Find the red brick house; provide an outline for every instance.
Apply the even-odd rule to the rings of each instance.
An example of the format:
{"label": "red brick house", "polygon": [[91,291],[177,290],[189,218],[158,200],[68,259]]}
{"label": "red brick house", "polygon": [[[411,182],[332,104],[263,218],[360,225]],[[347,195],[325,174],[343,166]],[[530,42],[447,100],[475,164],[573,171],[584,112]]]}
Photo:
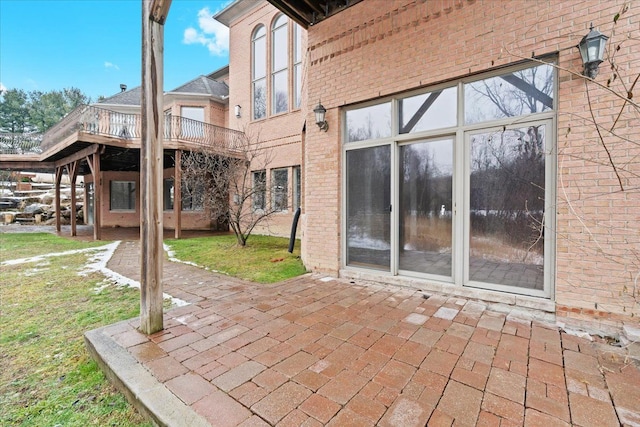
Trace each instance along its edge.
{"label": "red brick house", "polygon": [[[640,171],[637,125],[640,121],[638,105],[624,100],[640,70],[639,7],[620,1],[521,2],[464,0],[371,0],[340,2],[272,0],[268,3],[239,0],[214,17],[230,27],[230,105],[241,105],[243,126],[260,128],[270,142],[281,147],[277,157],[284,168],[302,166],[302,246],[304,263],[310,270],[359,280],[383,282],[555,312],[562,321],[580,323],[583,319],[600,329],[615,328],[626,322],[637,323],[640,310],[638,288],[640,235],[638,226]],[[578,43],[589,33],[590,23],[609,38],[600,74],[593,79],[585,78]],[[276,103],[281,70],[288,72],[288,107],[281,113]],[[327,131],[318,128],[313,109],[320,101],[326,110]],[[298,59],[296,49],[297,24],[306,29],[302,37],[303,55]],[[280,62],[278,43],[288,44],[289,61]],[[300,111],[293,106],[297,81],[302,89]],[[304,71],[299,79],[292,75],[299,60]],[[283,13],[296,22],[286,25]]]}
{"label": "red brick house", "polygon": [[[254,166],[251,179],[272,189],[270,195],[252,199],[254,209],[276,205],[278,211],[258,232],[288,236],[295,209],[303,209],[299,229],[303,261],[310,271],[367,282],[392,283],[424,290],[549,311],[565,322],[611,332],[626,323],[637,325],[640,314],[640,196],[639,104],[634,100],[640,69],[640,6],[634,2],[581,0],[520,2],[493,0],[305,0],[237,0],[213,17],[230,28],[229,68],[195,80],[165,95],[167,114],[255,136],[260,146],[274,155],[268,167]],[[122,159],[136,147],[112,136],[93,135],[84,127],[67,149],[39,158],[61,169],[79,159],[90,159],[78,166],[87,173],[97,149],[88,147],[101,142],[112,158]],[[592,26],[608,37],[599,75],[585,78],[578,45]],[[110,212],[103,204],[101,224],[137,224],[136,202],[129,200],[132,212]],[[205,227],[175,207],[164,212],[166,226]],[[166,159],[194,141],[166,138]],[[103,171],[102,203],[112,195],[103,187],[117,178]],[[124,100],[110,99],[111,109],[131,114]],[[314,110],[320,103],[326,111],[325,124],[317,126]],[[176,167],[168,159],[164,164],[168,190]],[[117,180],[130,172],[129,182],[137,182],[137,171],[120,168]],[[228,84],[226,95],[213,89]]]}

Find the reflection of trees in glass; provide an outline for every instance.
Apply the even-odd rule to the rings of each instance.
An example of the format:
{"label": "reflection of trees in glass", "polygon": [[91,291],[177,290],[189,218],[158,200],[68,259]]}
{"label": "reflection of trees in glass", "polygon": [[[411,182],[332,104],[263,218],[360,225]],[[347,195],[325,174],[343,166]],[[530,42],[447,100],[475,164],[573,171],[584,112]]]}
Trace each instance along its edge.
{"label": "reflection of trees in glass", "polygon": [[472,123],[509,117],[514,117],[551,110],[553,106],[553,96],[554,68],[549,65],[542,65],[471,83],[465,85],[465,123]]}
{"label": "reflection of trees in glass", "polygon": [[277,115],[277,113],[286,112],[288,109],[288,94],[286,90],[282,91],[277,91],[275,94],[275,111],[274,111]]}
{"label": "reflection of trees in glass", "polygon": [[[453,140],[446,140],[422,142],[401,146],[401,162],[399,186],[400,193],[399,220],[400,268],[427,273],[450,275],[452,225],[452,152]],[[426,253],[430,253],[428,262],[425,257]]]}
{"label": "reflection of trees in glass", "polygon": [[402,147],[403,165],[401,184],[402,206],[409,211],[433,215],[439,214],[443,205],[447,210],[451,210],[451,186],[452,180],[450,164],[442,164],[435,154],[439,147],[438,141],[426,144],[415,144]]}
{"label": "reflection of trees in glass", "polygon": [[264,81],[257,82],[254,86],[254,119],[258,119],[266,117],[266,89],[263,84],[258,83],[264,83]]}
{"label": "reflection of trees in glass", "polygon": [[543,250],[543,240],[539,239],[544,217],[545,174],[544,133],[544,126],[529,126],[529,127],[494,133],[479,134],[472,137],[471,146],[470,211],[471,228],[473,235],[494,235],[516,246],[531,246],[541,254]]}
{"label": "reflection of trees in glass", "polygon": [[391,134],[391,107],[389,103],[385,103],[368,107],[347,111],[346,115],[347,125],[347,141],[350,142],[389,137]]}
{"label": "reflection of trees in glass", "polygon": [[276,169],[272,171],[272,209],[275,211],[283,211],[288,209],[288,170],[286,169]]}
{"label": "reflection of trees in glass", "polygon": [[266,171],[262,170],[263,171],[252,172],[253,185],[254,191],[252,197],[252,204],[254,210],[264,210],[266,207]]}

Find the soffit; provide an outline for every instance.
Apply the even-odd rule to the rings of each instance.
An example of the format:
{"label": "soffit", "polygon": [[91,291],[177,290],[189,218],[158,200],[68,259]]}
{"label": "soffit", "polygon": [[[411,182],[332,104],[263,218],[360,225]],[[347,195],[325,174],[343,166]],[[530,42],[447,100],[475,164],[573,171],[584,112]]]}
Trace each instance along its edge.
{"label": "soffit", "polygon": [[305,28],[315,24],[361,1],[362,0],[267,0],[273,5],[299,24]]}

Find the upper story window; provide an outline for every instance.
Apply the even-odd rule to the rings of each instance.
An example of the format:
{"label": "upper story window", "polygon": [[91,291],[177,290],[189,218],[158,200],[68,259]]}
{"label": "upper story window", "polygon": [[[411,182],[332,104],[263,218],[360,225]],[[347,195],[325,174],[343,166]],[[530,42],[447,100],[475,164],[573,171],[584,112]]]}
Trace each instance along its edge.
{"label": "upper story window", "polygon": [[260,26],[254,30],[252,38],[252,85],[253,119],[260,119],[266,117],[266,92],[267,88],[266,81],[266,30],[264,26]]}
{"label": "upper story window", "polygon": [[302,78],[302,29],[300,25],[293,23],[293,82],[294,108],[300,108],[301,104]]}
{"label": "upper story window", "polygon": [[301,107],[302,99],[303,73],[303,55],[304,29],[292,21],[285,15],[279,14],[268,27],[262,24],[256,26],[251,37],[251,78],[252,120],[259,120],[274,115],[278,115]]}
{"label": "upper story window", "polygon": [[288,75],[289,59],[288,28],[288,19],[285,15],[281,15],[273,22],[272,33],[272,103],[271,107],[273,115],[288,111],[288,97],[289,73]]}

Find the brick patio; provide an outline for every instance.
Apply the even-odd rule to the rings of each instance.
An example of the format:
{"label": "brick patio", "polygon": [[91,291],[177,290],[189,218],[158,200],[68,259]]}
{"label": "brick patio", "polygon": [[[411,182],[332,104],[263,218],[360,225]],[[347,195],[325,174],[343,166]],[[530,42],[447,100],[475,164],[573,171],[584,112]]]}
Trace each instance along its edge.
{"label": "brick patio", "polygon": [[[435,426],[466,425],[501,426],[595,426],[640,425],[640,373],[637,362],[626,357],[623,350],[560,332],[548,315],[534,321],[538,314],[489,306],[481,302],[422,292],[406,288],[359,283],[308,275],[273,285],[255,285],[182,264],[166,261],[164,274],[165,292],[191,304],[165,312],[165,330],[148,337],[137,331],[138,319],[113,325],[94,332],[113,342],[114,349],[127,352],[160,391],[190,415],[168,425],[257,426],[266,425],[289,426]],[[107,267],[132,279],[139,280],[138,242],[122,242]],[[144,405],[146,392],[129,392]],[[115,368],[112,375],[128,380]],[[154,392],[147,399],[155,401]],[[154,414],[153,406],[145,409]]]}

